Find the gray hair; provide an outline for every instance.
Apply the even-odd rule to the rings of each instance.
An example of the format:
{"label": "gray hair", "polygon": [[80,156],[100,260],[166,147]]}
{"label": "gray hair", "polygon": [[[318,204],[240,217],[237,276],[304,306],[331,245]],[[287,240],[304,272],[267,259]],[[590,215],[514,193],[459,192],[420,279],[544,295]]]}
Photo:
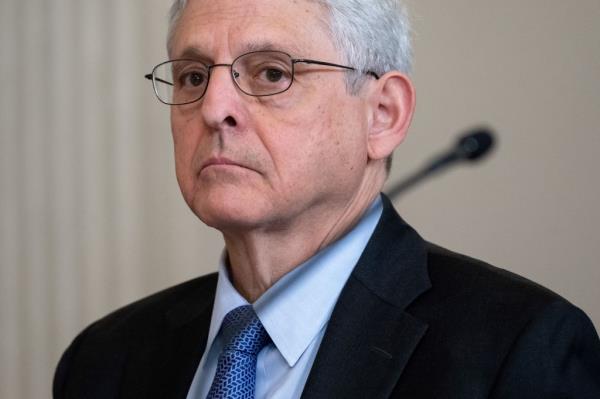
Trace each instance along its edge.
{"label": "gray hair", "polygon": [[[412,62],[412,50],[410,36],[410,26],[406,10],[402,0],[310,0],[322,5],[329,13],[329,27],[334,44],[347,64],[362,72],[370,71],[380,75],[393,70],[397,70],[407,74],[411,72]],[[188,0],[174,0],[170,12],[168,39],[167,43],[169,50],[176,26]],[[364,73],[349,74],[348,82],[352,92],[360,88]]]}
{"label": "gray hair", "polygon": [[[344,59],[345,63],[355,68],[359,73],[348,73],[348,87],[351,93],[355,93],[360,89],[365,78],[364,72],[370,71],[380,76],[389,71],[397,70],[406,74],[410,74],[412,67],[412,59],[411,30],[408,15],[403,0],[311,0],[323,6],[329,12],[329,19],[328,24],[334,44]],[[168,32],[167,45],[169,52],[175,29],[188,0],[174,0],[170,10],[169,28]],[[392,155],[386,159],[386,172],[390,172],[392,160]]]}

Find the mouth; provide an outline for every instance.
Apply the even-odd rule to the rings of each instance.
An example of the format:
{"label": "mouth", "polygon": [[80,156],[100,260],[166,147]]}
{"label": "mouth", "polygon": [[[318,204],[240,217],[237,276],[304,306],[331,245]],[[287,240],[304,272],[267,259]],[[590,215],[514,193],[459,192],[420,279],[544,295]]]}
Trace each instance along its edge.
{"label": "mouth", "polygon": [[209,168],[213,168],[220,167],[224,168],[229,167],[235,167],[253,170],[245,165],[227,158],[225,157],[212,157],[205,161],[202,165],[200,171],[201,172]]}

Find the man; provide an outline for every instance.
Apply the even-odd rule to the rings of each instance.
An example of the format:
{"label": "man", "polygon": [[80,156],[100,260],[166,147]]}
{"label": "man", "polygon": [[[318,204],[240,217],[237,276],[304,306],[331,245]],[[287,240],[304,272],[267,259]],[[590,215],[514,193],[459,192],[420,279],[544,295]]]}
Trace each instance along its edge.
{"label": "man", "polygon": [[168,47],[171,60],[156,67],[150,77],[160,101],[170,104],[177,177],[185,201],[202,221],[222,232],[226,249],[218,272],[172,288],[125,307],[86,328],[69,347],[58,366],[54,388],[55,398],[300,398],[600,398],[600,341],[590,321],[582,312],[557,295],[518,276],[426,243],[398,217],[389,201],[380,195],[393,150],[404,140],[413,112],[416,94],[407,75],[410,51],[406,20],[399,1],[269,0],[191,0],[174,2]]}

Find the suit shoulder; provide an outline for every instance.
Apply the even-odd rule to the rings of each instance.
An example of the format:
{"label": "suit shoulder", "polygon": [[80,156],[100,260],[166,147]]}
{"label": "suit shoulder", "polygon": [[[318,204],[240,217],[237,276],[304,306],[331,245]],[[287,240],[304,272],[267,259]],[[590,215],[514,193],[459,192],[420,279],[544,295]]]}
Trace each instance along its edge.
{"label": "suit shoulder", "polygon": [[174,324],[197,320],[204,322],[210,318],[218,274],[214,273],[209,275],[191,280],[166,289],[118,309],[90,325],[77,336],[62,356],[56,370],[53,388],[55,397],[67,397],[66,391],[71,392],[68,397],[88,397],[86,392],[93,392],[94,397],[113,397],[112,393],[118,390],[118,384],[122,377],[126,361],[131,356],[143,363],[144,359],[153,357],[162,344],[170,329]]}
{"label": "suit shoulder", "polygon": [[[593,324],[582,311],[554,292],[521,276],[466,256],[449,251],[432,244],[427,244],[427,261],[431,287],[412,303],[407,309],[410,314],[427,325],[427,332],[419,344],[419,349],[411,359],[414,364],[413,370],[427,370],[428,375],[450,376],[458,381],[467,376],[464,385],[475,389],[478,383],[481,391],[490,391],[486,381],[494,381],[505,364],[510,364],[508,369],[521,370],[523,374],[510,375],[511,381],[527,380],[527,368],[546,359],[550,370],[564,357],[559,352],[569,353],[567,349],[577,344],[581,353],[588,351],[593,354],[585,358],[586,363],[599,352],[599,343]],[[457,363],[470,372],[456,374],[448,373]],[[597,370],[597,359],[594,364],[587,368]]]}
{"label": "suit shoulder", "polygon": [[445,334],[450,340],[454,334],[457,340],[468,336],[470,340],[502,336],[507,342],[515,338],[534,320],[547,313],[548,309],[560,309],[564,314],[581,312],[580,310],[558,294],[528,279],[514,273],[428,243],[426,246],[428,270],[431,283],[431,288],[410,305],[411,311],[423,320],[429,323],[432,331],[438,330],[440,334]]}
{"label": "suit shoulder", "polygon": [[144,330],[162,322],[166,314],[179,308],[186,309],[185,304],[195,307],[211,306],[214,298],[218,273],[212,273],[207,275],[190,280],[162,290],[124,306],[112,312],[93,323],[84,331],[87,335],[102,334],[113,335],[123,333],[131,334],[138,330]]}
{"label": "suit shoulder", "polygon": [[473,301],[477,300],[481,305],[490,304],[538,308],[557,301],[568,303],[565,299],[549,289],[522,276],[479,260],[446,249],[431,243],[427,243],[428,270],[432,281],[432,285],[439,294],[444,296],[467,297]]}

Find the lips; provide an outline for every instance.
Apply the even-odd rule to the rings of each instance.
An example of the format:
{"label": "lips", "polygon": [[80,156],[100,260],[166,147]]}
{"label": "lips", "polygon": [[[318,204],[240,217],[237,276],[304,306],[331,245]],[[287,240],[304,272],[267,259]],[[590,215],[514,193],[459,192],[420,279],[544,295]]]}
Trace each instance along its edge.
{"label": "lips", "polygon": [[230,159],[225,157],[211,157],[206,161],[202,164],[201,171],[205,170],[207,168],[215,166],[232,166],[239,167],[252,170],[253,169],[239,162]]}

